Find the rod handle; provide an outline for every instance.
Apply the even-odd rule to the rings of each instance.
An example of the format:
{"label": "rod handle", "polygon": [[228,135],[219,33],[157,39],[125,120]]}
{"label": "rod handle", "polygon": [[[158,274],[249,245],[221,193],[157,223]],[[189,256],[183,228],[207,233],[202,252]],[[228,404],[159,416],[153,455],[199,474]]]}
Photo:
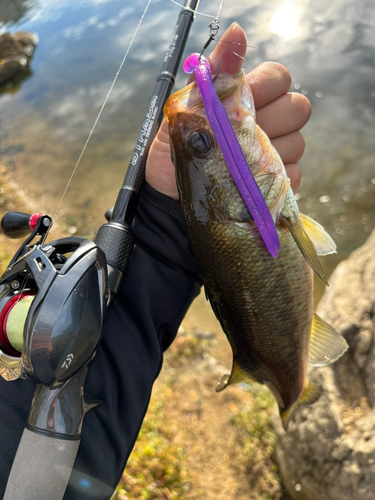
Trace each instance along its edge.
{"label": "rod handle", "polygon": [[25,428],[15,457],[7,485],[4,500],[13,500],[17,499],[28,500],[61,500],[67,487],[79,446],[81,440],[66,440],[37,433]]}
{"label": "rod handle", "polygon": [[105,253],[108,267],[108,281],[109,287],[112,293],[116,294],[120,285],[124,273],[131,256],[135,242],[132,234],[127,224],[123,224],[115,222],[110,222],[100,227],[94,241],[98,247],[102,249]]}

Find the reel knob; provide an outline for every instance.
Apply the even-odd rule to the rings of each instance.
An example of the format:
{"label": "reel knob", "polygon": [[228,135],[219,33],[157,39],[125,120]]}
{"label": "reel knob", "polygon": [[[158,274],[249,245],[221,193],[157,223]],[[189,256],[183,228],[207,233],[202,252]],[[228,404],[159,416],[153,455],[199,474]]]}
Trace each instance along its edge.
{"label": "reel knob", "polygon": [[[23,237],[31,233],[36,227],[41,216],[42,217],[46,217],[42,214],[38,213],[31,214],[27,214],[20,212],[14,211],[16,212],[9,212],[4,215],[1,221],[1,228],[3,232],[7,237],[15,239]],[[49,217],[41,222],[47,227],[51,224]]]}

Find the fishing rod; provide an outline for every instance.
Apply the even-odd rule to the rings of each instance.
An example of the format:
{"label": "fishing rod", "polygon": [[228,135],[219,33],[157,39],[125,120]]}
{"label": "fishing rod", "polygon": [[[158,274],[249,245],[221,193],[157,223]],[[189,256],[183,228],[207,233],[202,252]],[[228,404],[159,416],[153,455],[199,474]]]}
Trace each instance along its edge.
{"label": "fishing rod", "polygon": [[79,446],[84,414],[98,403],[85,402],[84,385],[90,362],[95,355],[100,340],[107,309],[113,294],[117,293],[134,245],[131,227],[145,175],[145,166],[149,149],[162,121],[164,104],[172,89],[199,0],[186,0],[180,13],[159,76],[122,186],[109,221],[100,228],[94,242],[85,238],[69,237],[45,243],[52,224],[51,216],[39,214],[29,215],[18,212],[6,213],[1,222],[3,233],[11,238],[28,236],[14,256],[0,280],[0,375],[7,381],[31,377],[37,384],[26,425],[13,463],[4,498],[6,500],[61,500],[66,490]]}
{"label": "fishing rod", "polygon": [[198,6],[199,0],[186,0],[173,33],[171,43],[166,53],[161,71],[157,79],[156,85],[132,155],[124,181],[117,198],[112,214],[106,214],[110,221],[106,224],[101,226],[96,236],[95,241],[100,248],[105,252],[108,266],[108,279],[110,288],[113,293],[117,293],[127,264],[131,255],[134,244],[134,239],[131,233],[130,228],[138,202],[140,190],[144,182],[146,161],[149,149],[163,119],[163,107],[170,94],[175,82],[175,77],[181,61],[183,51],[189,34],[194,12]]}

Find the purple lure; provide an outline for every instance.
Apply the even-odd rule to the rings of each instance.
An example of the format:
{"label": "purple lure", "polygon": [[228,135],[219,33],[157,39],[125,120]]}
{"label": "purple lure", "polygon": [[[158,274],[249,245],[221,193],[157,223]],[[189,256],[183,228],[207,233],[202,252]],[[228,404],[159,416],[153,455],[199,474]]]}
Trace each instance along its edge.
{"label": "purple lure", "polygon": [[206,58],[194,52],[183,63],[184,72],[191,74],[195,70],[196,78],[208,120],[230,172],[247,207],[256,224],[270,254],[276,258],[280,249],[280,243],[277,231],[272,216],[260,190],[248,165],[225,110],[216,93],[212,82],[209,63]]}

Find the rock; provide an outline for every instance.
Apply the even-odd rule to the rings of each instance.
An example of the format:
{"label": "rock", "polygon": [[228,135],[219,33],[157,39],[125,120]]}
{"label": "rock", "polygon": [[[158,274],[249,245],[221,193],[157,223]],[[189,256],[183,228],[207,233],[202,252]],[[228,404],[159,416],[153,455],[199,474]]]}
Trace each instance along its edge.
{"label": "rock", "polygon": [[309,369],[308,378],[321,384],[325,392],[314,405],[302,407],[286,433],[282,428],[278,415],[274,419],[278,437],[277,458],[284,483],[293,500],[369,500],[375,497],[375,321],[375,230],[366,243],[337,267],[330,279],[330,285],[318,306],[318,314],[338,330],[348,341],[349,351],[332,366]]}
{"label": "rock", "polygon": [[21,70],[26,70],[34,51],[35,47],[38,42],[38,37],[36,34],[20,31],[13,35],[8,32],[0,35],[0,84],[1,84],[8,80]]}

